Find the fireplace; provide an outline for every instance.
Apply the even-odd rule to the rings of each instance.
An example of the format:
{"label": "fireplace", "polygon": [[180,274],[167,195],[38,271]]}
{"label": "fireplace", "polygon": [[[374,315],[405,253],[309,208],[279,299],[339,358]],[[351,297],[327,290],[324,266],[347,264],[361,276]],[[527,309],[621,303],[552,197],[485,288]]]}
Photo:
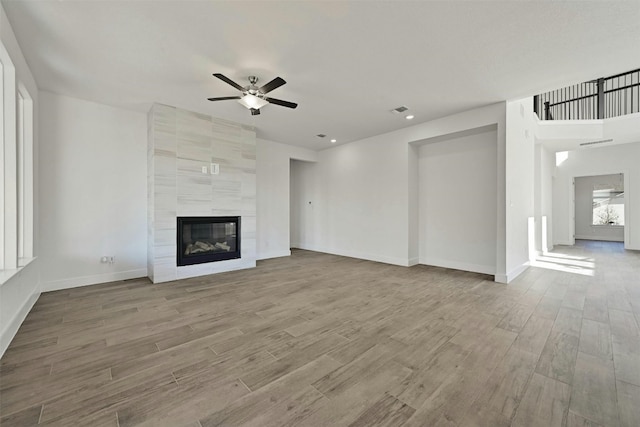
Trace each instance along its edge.
{"label": "fireplace", "polygon": [[183,266],[225,260],[241,258],[240,245],[240,217],[177,217],[177,266]]}

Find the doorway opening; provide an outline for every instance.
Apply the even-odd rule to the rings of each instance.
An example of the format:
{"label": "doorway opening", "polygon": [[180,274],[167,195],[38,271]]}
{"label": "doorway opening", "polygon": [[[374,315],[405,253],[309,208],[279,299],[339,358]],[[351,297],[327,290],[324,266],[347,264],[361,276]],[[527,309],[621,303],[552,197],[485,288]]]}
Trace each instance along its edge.
{"label": "doorway opening", "polygon": [[574,223],[575,239],[620,242],[625,242],[625,208],[626,204],[625,181],[623,172],[615,174],[576,177],[574,181]]}

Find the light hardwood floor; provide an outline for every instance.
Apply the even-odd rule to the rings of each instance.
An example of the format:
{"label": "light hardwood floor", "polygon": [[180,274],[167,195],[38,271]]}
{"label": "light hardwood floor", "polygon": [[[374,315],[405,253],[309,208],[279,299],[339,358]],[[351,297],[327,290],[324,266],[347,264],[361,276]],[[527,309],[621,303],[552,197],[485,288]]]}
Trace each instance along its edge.
{"label": "light hardwood floor", "polygon": [[0,413],[2,426],[58,425],[63,426],[348,426],[640,426],[640,252],[625,252],[619,244],[580,242],[574,247],[562,247],[540,261],[544,267],[531,267],[510,285],[496,284],[482,275],[422,266],[407,268],[298,250],[290,257],[264,261],[255,269],[154,285],[145,280],[133,280],[42,294],[0,363]]}

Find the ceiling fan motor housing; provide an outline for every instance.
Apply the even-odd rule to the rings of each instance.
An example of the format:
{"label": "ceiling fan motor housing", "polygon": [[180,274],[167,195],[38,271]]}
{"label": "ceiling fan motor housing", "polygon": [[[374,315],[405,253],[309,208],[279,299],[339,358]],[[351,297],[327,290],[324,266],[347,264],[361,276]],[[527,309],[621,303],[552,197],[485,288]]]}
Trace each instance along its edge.
{"label": "ceiling fan motor housing", "polygon": [[252,95],[254,95],[259,96],[264,94],[260,93],[258,87],[257,88],[258,77],[254,76],[249,76],[248,79],[250,83],[250,85],[246,88],[246,92]]}

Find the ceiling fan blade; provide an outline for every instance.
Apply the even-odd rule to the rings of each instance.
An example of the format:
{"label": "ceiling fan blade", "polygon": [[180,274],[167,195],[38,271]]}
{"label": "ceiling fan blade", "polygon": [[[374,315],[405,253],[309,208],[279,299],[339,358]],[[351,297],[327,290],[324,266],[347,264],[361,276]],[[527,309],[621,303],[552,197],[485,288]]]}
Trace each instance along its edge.
{"label": "ceiling fan blade", "polygon": [[262,86],[259,90],[262,94],[265,94],[285,84],[286,82],[285,80],[279,77],[276,77],[271,81]]}
{"label": "ceiling fan blade", "polygon": [[264,97],[264,99],[270,103],[281,106],[294,109],[298,106],[298,104],[291,102],[273,98],[268,97]]}
{"label": "ceiling fan blade", "polygon": [[206,98],[210,101],[215,101],[230,100],[241,99],[241,97],[239,96],[231,96],[227,97],[223,97],[211,98]]}
{"label": "ceiling fan blade", "polygon": [[256,115],[260,115],[260,109],[256,109],[252,108],[250,109],[251,113],[252,116]]}
{"label": "ceiling fan blade", "polygon": [[237,89],[237,90],[244,91],[244,88],[227,77],[222,74],[218,73],[214,73],[213,75],[223,81]]}

